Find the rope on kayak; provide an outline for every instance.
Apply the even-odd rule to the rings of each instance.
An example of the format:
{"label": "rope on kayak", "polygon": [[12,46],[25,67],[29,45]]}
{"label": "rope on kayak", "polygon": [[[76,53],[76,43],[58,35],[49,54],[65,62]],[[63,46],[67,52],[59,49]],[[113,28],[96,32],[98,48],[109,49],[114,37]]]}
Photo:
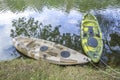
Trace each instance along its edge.
{"label": "rope on kayak", "polygon": [[101,62],[111,70],[116,73],[120,75],[120,72],[119,72],[115,70],[104,62],[101,58],[100,60]]}
{"label": "rope on kayak", "polygon": [[119,77],[112,75],[105,71],[101,70],[100,68],[90,61],[90,62],[96,69],[100,69],[99,70],[100,71],[104,73],[109,76],[110,76],[115,79],[120,79],[120,77]]}

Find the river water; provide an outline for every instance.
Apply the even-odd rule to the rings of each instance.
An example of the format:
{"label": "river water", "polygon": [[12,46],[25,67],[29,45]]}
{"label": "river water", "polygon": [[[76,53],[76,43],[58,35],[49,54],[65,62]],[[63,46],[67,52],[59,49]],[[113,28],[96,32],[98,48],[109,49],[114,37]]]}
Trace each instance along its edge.
{"label": "river water", "polygon": [[[16,50],[13,45],[12,42],[12,38],[19,35],[29,36],[34,37],[46,39],[51,41],[53,40],[47,37],[51,37],[50,36],[55,39],[54,40],[61,36],[62,43],[61,41],[56,42],[66,46],[74,49],[80,51],[82,50],[80,44],[78,44],[80,41],[80,25],[82,18],[83,14],[88,12],[94,14],[97,18],[101,28],[103,35],[104,47],[102,59],[108,63],[113,65],[120,66],[120,1],[116,0],[98,0],[100,1],[94,0],[45,0],[40,0],[36,1],[32,0],[28,1],[29,0],[0,0],[0,60],[2,61],[11,60],[19,57],[20,55]],[[43,28],[42,31],[43,31],[43,36],[39,35],[41,33],[39,32],[41,27],[45,27],[48,29]],[[36,28],[29,28],[32,26],[36,26]],[[45,32],[44,30],[49,31],[45,33],[44,33]],[[75,45],[70,45],[71,43]],[[52,31],[50,33],[49,29],[50,30]],[[55,33],[55,31],[59,31]]]}

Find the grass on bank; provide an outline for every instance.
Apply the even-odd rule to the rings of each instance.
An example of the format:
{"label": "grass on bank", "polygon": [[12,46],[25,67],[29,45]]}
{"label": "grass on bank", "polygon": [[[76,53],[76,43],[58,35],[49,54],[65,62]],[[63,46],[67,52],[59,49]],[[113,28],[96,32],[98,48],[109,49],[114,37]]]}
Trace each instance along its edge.
{"label": "grass on bank", "polygon": [[[95,68],[91,66],[86,64],[87,65],[80,66],[82,65],[68,66],[62,66],[51,64],[45,61],[40,60],[40,61],[35,60],[31,59],[27,59],[21,58],[20,59],[16,59],[11,61],[0,62],[0,80],[120,80],[120,79],[117,79],[107,75],[102,72],[100,71],[102,70],[95,69]],[[103,70],[106,71],[110,74],[114,76],[115,76],[119,77],[120,75],[118,74],[116,74],[112,71],[108,69]],[[120,71],[120,69],[117,70]]]}

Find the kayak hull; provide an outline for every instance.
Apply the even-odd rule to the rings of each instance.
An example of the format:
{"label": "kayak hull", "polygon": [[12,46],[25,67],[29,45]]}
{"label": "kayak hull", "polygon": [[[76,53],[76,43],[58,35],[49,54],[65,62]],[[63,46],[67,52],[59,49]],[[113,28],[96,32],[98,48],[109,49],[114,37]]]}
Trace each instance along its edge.
{"label": "kayak hull", "polygon": [[17,50],[21,52],[21,53],[30,57],[38,60],[41,59],[45,60],[51,63],[62,65],[70,65],[79,64],[83,64],[89,62],[91,59],[84,55],[76,51],[69,48],[56,43],[41,39],[34,38],[22,37],[16,37],[13,39],[13,43]]}
{"label": "kayak hull", "polygon": [[81,26],[81,43],[84,51],[86,55],[90,58],[91,58],[92,61],[96,63],[99,62],[99,61],[101,57],[103,48],[102,33],[99,25],[97,20],[95,16],[91,14],[85,14],[82,21]]}

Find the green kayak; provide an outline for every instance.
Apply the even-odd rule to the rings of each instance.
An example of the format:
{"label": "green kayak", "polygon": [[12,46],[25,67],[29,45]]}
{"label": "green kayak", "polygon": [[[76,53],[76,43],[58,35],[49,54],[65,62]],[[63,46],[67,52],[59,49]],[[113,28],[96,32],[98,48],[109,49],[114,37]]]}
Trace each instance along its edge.
{"label": "green kayak", "polygon": [[102,33],[97,20],[95,16],[91,14],[85,14],[82,21],[81,26],[81,43],[84,51],[87,56],[91,58],[92,61],[96,63],[99,62],[99,61],[101,57],[103,48]]}

